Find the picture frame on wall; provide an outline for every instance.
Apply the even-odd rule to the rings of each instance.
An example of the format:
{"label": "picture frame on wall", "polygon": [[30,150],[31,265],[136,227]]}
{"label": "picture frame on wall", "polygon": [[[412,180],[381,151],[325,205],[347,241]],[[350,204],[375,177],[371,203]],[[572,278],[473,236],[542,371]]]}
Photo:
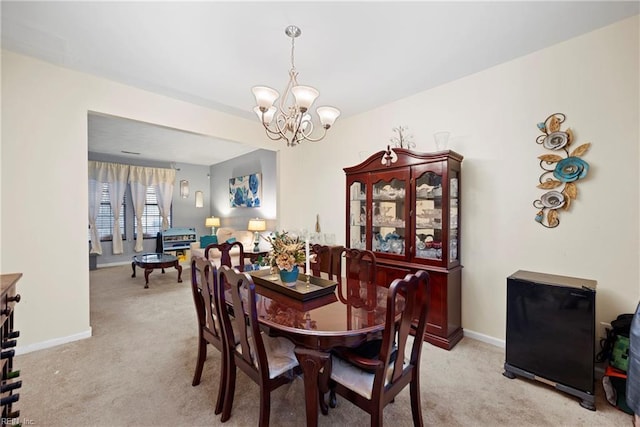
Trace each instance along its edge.
{"label": "picture frame on wall", "polygon": [[262,191],[262,178],[261,173],[256,173],[248,175],[232,178],[229,181],[229,198],[231,207],[261,207]]}

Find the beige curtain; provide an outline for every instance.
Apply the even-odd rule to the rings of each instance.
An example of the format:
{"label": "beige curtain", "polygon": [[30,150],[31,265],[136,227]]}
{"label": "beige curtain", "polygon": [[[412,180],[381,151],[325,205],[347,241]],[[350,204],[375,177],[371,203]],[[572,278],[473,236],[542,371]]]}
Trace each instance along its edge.
{"label": "beige curtain", "polygon": [[[135,166],[131,166],[129,172],[129,178],[138,230],[142,230],[142,216],[146,194],[146,188],[152,185],[155,189],[159,208],[162,219],[162,230],[168,229],[168,217],[171,205],[172,195],[176,172],[174,169],[154,168]],[[143,233],[138,231],[134,251],[139,252],[143,251]]]}
{"label": "beige curtain", "polygon": [[89,161],[89,222],[91,238],[91,253],[103,254],[95,223],[99,209],[103,184],[108,183],[110,203],[114,218],[113,231],[112,250],[113,254],[123,254],[122,230],[120,229],[119,220],[121,214],[120,210],[125,191],[129,173],[129,165],[94,161]]}

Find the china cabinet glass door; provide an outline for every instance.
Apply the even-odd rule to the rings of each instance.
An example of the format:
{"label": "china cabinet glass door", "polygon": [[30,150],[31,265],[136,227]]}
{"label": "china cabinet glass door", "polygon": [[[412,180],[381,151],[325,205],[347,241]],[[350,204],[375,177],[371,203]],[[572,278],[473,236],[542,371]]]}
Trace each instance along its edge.
{"label": "china cabinet glass door", "polygon": [[376,252],[404,257],[407,244],[406,222],[407,218],[407,185],[408,179],[402,179],[404,174],[392,173],[387,177],[380,173],[381,179],[372,184],[372,202],[371,206],[372,220],[371,249]]}
{"label": "china cabinet glass door", "polygon": [[365,180],[356,180],[349,185],[349,212],[350,216],[349,237],[349,243],[351,248],[360,249],[366,249],[366,238],[367,216],[366,212],[367,198],[366,184]]}
{"label": "china cabinet glass door", "polygon": [[443,199],[442,176],[432,171],[428,171],[417,177],[415,184],[415,205],[414,209],[415,215],[415,235],[414,257],[421,259],[425,259],[442,260],[443,242]]}
{"label": "china cabinet glass door", "polygon": [[452,169],[449,173],[449,192],[450,196],[449,205],[449,215],[450,219],[449,226],[449,262],[458,261],[459,232],[458,228],[459,220],[459,185],[458,172]]}

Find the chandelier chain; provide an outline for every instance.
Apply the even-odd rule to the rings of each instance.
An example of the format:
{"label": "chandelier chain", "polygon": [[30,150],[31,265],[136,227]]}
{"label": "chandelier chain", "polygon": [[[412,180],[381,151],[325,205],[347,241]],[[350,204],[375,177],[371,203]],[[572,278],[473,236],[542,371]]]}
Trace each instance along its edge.
{"label": "chandelier chain", "polygon": [[294,57],[294,50],[295,38],[293,35],[291,38],[291,69],[294,70],[295,70]]}

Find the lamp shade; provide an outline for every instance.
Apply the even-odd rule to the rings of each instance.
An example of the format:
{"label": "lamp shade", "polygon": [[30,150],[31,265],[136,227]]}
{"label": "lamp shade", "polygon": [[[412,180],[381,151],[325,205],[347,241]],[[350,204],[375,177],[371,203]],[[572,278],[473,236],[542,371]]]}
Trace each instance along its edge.
{"label": "lamp shade", "polygon": [[296,103],[302,112],[304,112],[311,107],[316,98],[319,96],[319,92],[314,88],[309,86],[305,86],[297,85],[299,86],[294,86],[291,90],[294,96]]}
{"label": "lamp shade", "polygon": [[266,229],[266,222],[264,219],[260,219],[256,218],[257,219],[250,219],[247,230],[252,231],[265,231]]}
{"label": "lamp shade", "polygon": [[258,118],[262,119],[264,124],[269,125],[273,120],[275,114],[277,110],[277,108],[273,106],[268,109],[264,112],[264,117],[262,111],[257,105],[254,109],[254,111],[258,117]]}
{"label": "lamp shade", "polygon": [[207,219],[206,217],[205,226],[208,227],[219,227],[220,225],[220,218],[216,217],[208,217]]}
{"label": "lamp shade", "polygon": [[333,125],[336,120],[340,114],[339,110],[333,107],[328,106],[325,106],[317,108],[317,112],[321,123],[324,127],[328,128]]}
{"label": "lamp shade", "polygon": [[257,104],[259,108],[263,108],[267,110],[272,106],[275,101],[279,96],[278,92],[271,88],[264,86],[256,86],[251,89],[256,99]]}

